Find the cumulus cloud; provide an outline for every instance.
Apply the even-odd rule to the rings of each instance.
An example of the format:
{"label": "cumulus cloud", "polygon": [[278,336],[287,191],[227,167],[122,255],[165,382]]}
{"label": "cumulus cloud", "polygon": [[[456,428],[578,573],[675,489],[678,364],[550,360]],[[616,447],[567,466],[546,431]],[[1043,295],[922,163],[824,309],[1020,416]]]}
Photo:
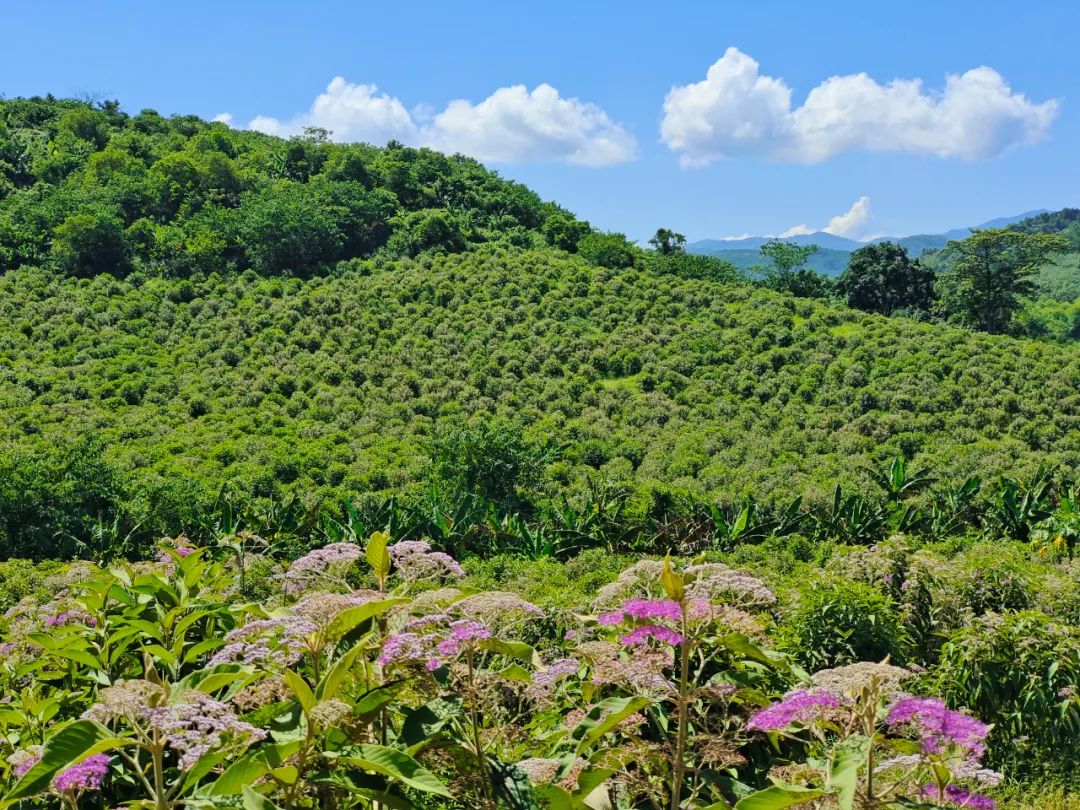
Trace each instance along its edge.
{"label": "cumulus cloud", "polygon": [[896,79],[882,85],[864,73],[828,78],[811,90],[802,106],[792,107],[792,89],[781,79],[760,74],[758,62],[732,46],[709,68],[704,81],[673,87],[664,101],[661,140],[678,154],[685,166],[704,165],[725,157],[750,156],[785,162],[818,163],[850,151],[925,153],[943,158],[982,159],[1044,139],[1060,107],[1057,99],[1036,103],[1013,91],[1000,74],[988,67],[978,67],[959,75],[948,75],[943,92],[927,92],[920,79]]}
{"label": "cumulus cloud", "polygon": [[599,106],[576,99],[563,99],[555,88],[547,84],[540,84],[530,92],[523,84],[501,88],[476,105],[464,100],[452,101],[423,132],[428,144],[447,151],[458,151],[485,160],[497,162],[560,161],[590,166],[601,166],[624,162],[635,157],[636,143],[628,132],[613,122]]}
{"label": "cumulus cloud", "polygon": [[233,115],[227,112],[216,114],[211,121],[223,123],[227,125],[231,125],[233,120]]}
{"label": "cumulus cloud", "polygon": [[394,139],[405,142],[416,142],[418,130],[409,112],[398,99],[378,90],[375,84],[353,84],[340,77],[334,77],[322,94],[316,97],[309,110],[285,122],[266,116],[258,116],[249,123],[249,128],[269,134],[287,136],[301,133],[305,127],[321,127],[332,131],[335,141],[360,141],[381,144]]}
{"label": "cumulus cloud", "polygon": [[813,228],[805,224],[796,225],[778,234],[770,235],[770,238],[786,238],[822,232],[851,239],[860,239],[864,234],[871,217],[870,198],[864,195],[859,198],[845,213],[834,216],[829,220],[828,224],[820,228]]}
{"label": "cumulus cloud", "polygon": [[843,214],[832,217],[826,227],[821,229],[826,233],[842,237],[856,238],[865,231],[865,227],[870,219],[870,197],[863,195],[855,202],[848,211]]}
{"label": "cumulus cloud", "polygon": [[440,113],[422,105],[409,112],[398,98],[380,92],[376,86],[350,83],[336,76],[306,112],[286,121],[259,115],[249,123],[249,128],[276,135],[294,135],[311,126],[329,129],[337,141],[362,141],[380,144],[392,139],[415,146],[429,146],[449,153],[460,152],[488,162],[561,162],[590,166],[612,165],[635,159],[637,149],[634,137],[597,106],[574,98],[563,98],[552,85],[541,84],[531,91],[522,84],[500,88],[476,105],[466,100],[452,100]]}

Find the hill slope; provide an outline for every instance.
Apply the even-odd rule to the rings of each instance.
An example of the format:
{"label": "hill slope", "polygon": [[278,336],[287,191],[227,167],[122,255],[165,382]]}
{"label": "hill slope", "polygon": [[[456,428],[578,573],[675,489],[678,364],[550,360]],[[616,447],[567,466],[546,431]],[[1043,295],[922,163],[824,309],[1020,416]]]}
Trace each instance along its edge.
{"label": "hill slope", "polygon": [[863,479],[863,469],[902,449],[946,475],[1031,469],[1041,461],[1080,463],[1080,355],[1067,349],[857,313],[759,290],[632,270],[610,271],[553,251],[487,246],[473,253],[386,264],[310,281],[212,276],[204,282],[65,278],[26,268],[0,277],[0,397],[7,453],[66,445],[92,433],[127,475],[154,487],[189,482],[206,498],[225,481],[238,481],[262,495],[294,491],[314,495],[406,488],[426,478],[428,441],[439,426],[495,417],[562,446],[561,460],[547,469],[547,483],[579,487],[590,473],[639,487],[662,481],[716,497],[754,491],[766,501],[810,490],[823,498],[835,483]]}

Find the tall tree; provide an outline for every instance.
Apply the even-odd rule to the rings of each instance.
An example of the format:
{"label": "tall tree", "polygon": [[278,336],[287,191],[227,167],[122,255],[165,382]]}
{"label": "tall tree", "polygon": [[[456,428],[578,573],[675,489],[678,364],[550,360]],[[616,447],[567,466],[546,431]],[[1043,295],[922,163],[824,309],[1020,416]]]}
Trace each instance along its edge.
{"label": "tall tree", "polygon": [[666,228],[659,228],[649,242],[659,253],[667,255],[685,252],[686,241],[686,237],[682,234]]}
{"label": "tall tree", "polygon": [[911,259],[903,247],[889,241],[865,246],[854,251],[844,272],[837,281],[838,290],[846,297],[848,305],[865,311],[878,313],[888,316],[901,309],[928,311],[934,297],[934,272],[916,259]]}
{"label": "tall tree", "polygon": [[759,250],[762,257],[768,259],[770,264],[755,270],[763,276],[762,284],[772,289],[804,297],[823,297],[828,295],[831,286],[829,280],[805,266],[810,257],[819,250],[816,245],[802,246],[780,240],[770,240],[762,245]]}
{"label": "tall tree", "polygon": [[956,317],[970,327],[994,334],[1004,333],[1009,329],[1014,314],[1021,306],[1020,297],[1033,294],[1037,289],[1033,277],[1042,262],[1052,253],[1067,249],[1069,241],[1057,234],[1025,233],[1007,229],[990,228],[973,232],[966,240],[949,242],[944,251],[946,259],[952,262],[950,269],[942,275],[942,309],[947,315]]}

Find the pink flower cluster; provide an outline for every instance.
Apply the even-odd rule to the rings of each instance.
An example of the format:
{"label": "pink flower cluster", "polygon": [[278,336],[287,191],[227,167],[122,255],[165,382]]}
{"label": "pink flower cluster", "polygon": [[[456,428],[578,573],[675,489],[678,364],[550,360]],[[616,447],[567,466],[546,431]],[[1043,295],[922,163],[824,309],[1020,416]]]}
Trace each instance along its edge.
{"label": "pink flower cluster", "polygon": [[53,788],[59,793],[72,793],[84,790],[96,790],[100,787],[102,779],[108,773],[110,760],[107,755],[100,754],[89,757],[82,762],[62,770],[54,777]]}
{"label": "pink flower cluster", "polygon": [[951,710],[940,700],[932,698],[908,697],[900,700],[893,705],[886,719],[887,724],[892,727],[905,726],[912,727],[920,736],[924,751],[928,753],[940,753],[945,746],[954,745],[980,758],[985,749],[984,742],[989,732],[989,727],[971,716]]}
{"label": "pink flower cluster", "polygon": [[451,577],[461,577],[465,575],[465,571],[455,559],[446,553],[433,551],[429,543],[418,540],[405,540],[388,547],[389,555],[398,575],[407,582],[415,582],[428,579],[443,579]]}
{"label": "pink flower cluster", "polygon": [[681,633],[656,622],[660,621],[679,622],[682,618],[682,607],[677,601],[666,599],[631,599],[624,602],[620,610],[599,615],[598,621],[601,625],[614,626],[627,622],[635,623],[644,622],[633,627],[630,632],[621,637],[620,641],[627,646],[637,646],[645,644],[651,639],[674,646],[681,644],[683,640]]}
{"label": "pink flower cluster", "polygon": [[813,690],[795,690],[786,694],[782,700],[754,714],[747,724],[747,730],[770,731],[780,731],[794,724],[808,724],[821,717],[830,711],[840,708],[841,704],[840,698],[833,693],[822,689]]}
{"label": "pink flower cluster", "polygon": [[34,753],[24,750],[17,753],[24,754],[13,766],[13,772],[16,777],[20,778],[38,763],[42,757],[40,752]]}
{"label": "pink flower cluster", "polygon": [[168,745],[180,754],[180,767],[184,770],[190,770],[206,754],[232,742],[252,743],[260,741],[266,737],[265,731],[240,720],[230,705],[216,700],[200,692],[193,691],[185,694],[185,702],[144,709],[142,713],[145,720],[160,733],[164,734]]}
{"label": "pink flower cluster", "polygon": [[654,639],[661,643],[676,646],[682,643],[683,639],[682,635],[672,629],[659,625],[642,625],[632,629],[631,631],[620,638],[620,642],[627,646],[639,646],[647,643],[649,639]]}
{"label": "pink flower cluster", "polygon": [[452,620],[445,614],[436,614],[408,622],[401,631],[390,636],[385,640],[379,661],[384,667],[396,663],[423,662],[429,670],[439,669],[445,659],[457,655],[472,642],[492,637],[492,632],[488,626],[480,622],[464,619]]}
{"label": "pink flower cluster", "polygon": [[972,792],[956,785],[947,785],[942,792],[936,785],[929,784],[922,791],[922,796],[939,803],[974,810],[995,810],[996,804],[994,800],[987,796]]}
{"label": "pink flower cluster", "polygon": [[288,666],[298,661],[307,648],[306,637],[317,632],[319,628],[312,622],[296,615],[252,621],[229,632],[225,637],[225,644],[209,660],[210,666],[237,662],[252,666]]}
{"label": "pink flower cluster", "polygon": [[532,678],[532,684],[537,690],[546,692],[550,690],[561,680],[578,674],[581,664],[578,660],[571,658],[562,658],[554,661],[543,669],[535,673]]}

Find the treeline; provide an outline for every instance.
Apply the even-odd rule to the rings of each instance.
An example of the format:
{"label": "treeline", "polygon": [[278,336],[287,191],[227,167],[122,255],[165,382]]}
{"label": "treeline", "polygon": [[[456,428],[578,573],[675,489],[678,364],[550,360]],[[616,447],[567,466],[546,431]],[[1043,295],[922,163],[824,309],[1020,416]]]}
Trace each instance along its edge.
{"label": "treeline", "polygon": [[914,259],[901,244],[889,242],[872,243],[854,251],[841,275],[833,279],[806,267],[818,247],[773,240],[759,248],[763,263],[755,268],[752,282],[784,293],[835,301],[865,312],[945,323],[994,334],[1053,339],[1065,343],[1080,338],[1080,257],[1075,251],[1080,231],[1073,208],[1041,216],[1004,228],[985,229]]}
{"label": "treeline", "polygon": [[598,232],[560,207],[543,201],[525,186],[502,179],[473,159],[390,143],[385,147],[331,143],[329,131],[314,128],[287,140],[186,116],[164,117],[150,109],[128,116],[115,101],[93,104],[50,97],[0,100],[0,272],[26,265],[41,265],[71,276],[146,274],[185,277],[249,269],[267,275],[312,275],[343,261],[368,256],[409,257],[427,251],[459,252],[489,240],[524,246],[551,246],[582,254],[591,262],[616,267],[632,264],[641,253],[621,235]]}
{"label": "treeline", "polygon": [[987,481],[976,475],[959,482],[939,479],[929,470],[914,470],[901,455],[879,470],[866,470],[873,487],[857,491],[837,485],[829,501],[759,502],[754,498],[710,500],[678,487],[658,485],[635,489],[592,477],[581,492],[541,493],[538,486],[551,448],[527,444],[510,431],[483,427],[455,433],[438,444],[426,486],[406,494],[369,494],[311,503],[296,495],[262,500],[228,487],[211,494],[200,482],[176,480],[157,486],[138,485],[100,457],[88,441],[47,456],[19,456],[3,460],[0,475],[0,558],[143,558],[153,553],[161,537],[182,534],[197,543],[211,545],[238,535],[257,537],[276,557],[291,558],[328,543],[351,541],[385,529],[394,537],[428,539],[457,557],[514,553],[530,559],[563,558],[597,547],[616,553],[651,554],[723,551],[780,537],[802,536],[809,541],[872,545],[898,533],[931,541],[958,536],[1037,541],[1051,554],[1072,556],[1080,539],[1080,484],[1068,472],[1043,467],[1026,479],[1003,475]]}

